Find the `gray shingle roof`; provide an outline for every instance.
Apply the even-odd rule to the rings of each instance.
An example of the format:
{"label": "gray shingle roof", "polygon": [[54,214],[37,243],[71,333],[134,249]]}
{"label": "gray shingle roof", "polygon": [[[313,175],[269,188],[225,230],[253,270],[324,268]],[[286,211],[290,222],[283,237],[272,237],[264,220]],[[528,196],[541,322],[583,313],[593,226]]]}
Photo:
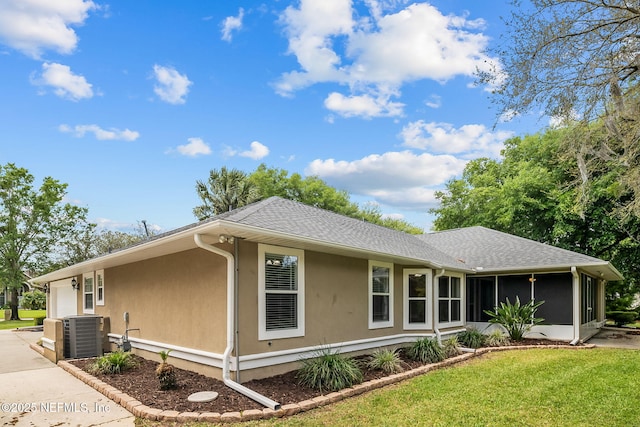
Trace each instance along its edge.
{"label": "gray shingle roof", "polygon": [[485,270],[513,269],[530,267],[579,266],[605,264],[603,260],[505,233],[479,226],[456,229],[422,235],[418,237],[426,243],[431,245],[452,256],[463,260],[469,266],[473,268],[481,267]]}
{"label": "gray shingle roof", "polygon": [[272,197],[267,199],[234,211],[215,217],[221,220],[320,241],[332,244],[368,251],[376,252],[433,263],[451,268],[467,268],[455,259],[415,236],[321,209],[278,197]]}

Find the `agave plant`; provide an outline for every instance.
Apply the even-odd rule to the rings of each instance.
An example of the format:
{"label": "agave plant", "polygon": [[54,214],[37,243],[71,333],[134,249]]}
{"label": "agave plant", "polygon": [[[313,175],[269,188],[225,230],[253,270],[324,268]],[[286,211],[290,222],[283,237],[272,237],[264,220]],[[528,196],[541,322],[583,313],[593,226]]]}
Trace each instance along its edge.
{"label": "agave plant", "polygon": [[177,387],[177,382],[175,368],[171,365],[167,363],[168,356],[171,350],[164,350],[159,352],[162,361],[161,362],[156,369],[156,374],[159,380],[160,384],[160,390],[166,390],[173,389]]}
{"label": "agave plant", "polygon": [[487,310],[484,311],[490,318],[488,323],[501,325],[506,331],[512,341],[521,341],[526,333],[530,331],[533,326],[542,323],[544,319],[535,317],[536,310],[545,302],[543,301],[536,302],[532,300],[522,305],[517,295],[514,305],[506,297],[506,303],[502,302],[499,307],[496,307],[495,311]]}

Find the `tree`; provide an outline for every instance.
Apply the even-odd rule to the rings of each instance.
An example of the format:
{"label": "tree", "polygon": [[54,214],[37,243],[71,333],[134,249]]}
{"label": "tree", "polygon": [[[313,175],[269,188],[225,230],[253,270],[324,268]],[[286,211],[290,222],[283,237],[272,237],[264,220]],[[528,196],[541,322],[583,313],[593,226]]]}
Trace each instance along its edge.
{"label": "tree", "polygon": [[421,228],[415,226],[401,219],[384,216],[376,204],[366,204],[363,208],[351,201],[349,193],[330,186],[317,176],[309,176],[304,178],[298,173],[289,174],[286,170],[275,168],[269,168],[262,163],[248,178],[257,186],[261,198],[277,196],[338,213],[347,216],[411,234],[420,234],[424,232]]}
{"label": "tree", "polygon": [[581,126],[573,126],[574,132],[566,133],[562,150],[572,156],[576,161],[574,174],[581,185],[583,193],[588,193],[587,188],[602,170],[624,168],[619,177],[620,191],[628,191],[630,195],[617,210],[627,213],[640,213],[640,151],[640,109],[638,80],[640,76],[640,8],[637,3],[626,0],[531,0],[527,2],[512,0],[512,14],[506,19],[507,29],[504,41],[498,51],[503,63],[490,73],[480,73],[480,81],[493,83],[497,87],[495,100],[499,103],[502,113],[519,114],[540,107],[548,116],[564,120],[565,125],[580,122]]}
{"label": "tree", "polygon": [[55,250],[74,236],[86,221],[87,209],[62,202],[67,186],[50,177],[46,177],[37,191],[33,186],[34,178],[26,169],[17,167],[12,162],[0,167],[0,282],[11,290],[11,297],[12,320],[18,320],[18,290],[22,284],[24,271],[41,271],[48,266]]}
{"label": "tree", "polygon": [[[437,215],[433,228],[440,230],[477,225],[481,225],[523,237],[608,260],[619,268],[626,280],[607,285],[607,304],[609,309],[625,309],[632,303],[634,295],[640,291],[640,219],[633,215],[612,214],[621,202],[618,187],[620,170],[611,170],[594,176],[586,194],[582,194],[583,189],[574,185],[572,172],[576,166],[575,160],[558,153],[565,135],[573,129],[567,128],[505,141],[502,160],[478,159],[468,163],[461,178],[450,181],[436,196],[440,201],[440,207],[430,210]],[[584,197],[585,204],[579,207],[575,201]]]}
{"label": "tree", "polygon": [[196,191],[203,204],[194,208],[193,213],[200,221],[228,211],[232,209],[244,206],[260,199],[258,193],[254,185],[248,178],[247,174],[239,170],[235,169],[228,170],[225,166],[219,170],[215,169],[211,170],[207,182],[198,180],[196,183]]}

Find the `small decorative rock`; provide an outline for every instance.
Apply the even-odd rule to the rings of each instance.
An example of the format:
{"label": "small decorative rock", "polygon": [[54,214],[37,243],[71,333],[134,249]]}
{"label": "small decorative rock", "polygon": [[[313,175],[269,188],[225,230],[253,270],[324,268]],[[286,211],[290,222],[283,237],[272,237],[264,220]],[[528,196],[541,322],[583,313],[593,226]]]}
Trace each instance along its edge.
{"label": "small decorative rock", "polygon": [[209,402],[214,400],[218,397],[218,393],[217,392],[209,391],[202,391],[204,392],[199,392],[191,394],[188,398],[187,400],[190,402],[195,402],[202,403]]}

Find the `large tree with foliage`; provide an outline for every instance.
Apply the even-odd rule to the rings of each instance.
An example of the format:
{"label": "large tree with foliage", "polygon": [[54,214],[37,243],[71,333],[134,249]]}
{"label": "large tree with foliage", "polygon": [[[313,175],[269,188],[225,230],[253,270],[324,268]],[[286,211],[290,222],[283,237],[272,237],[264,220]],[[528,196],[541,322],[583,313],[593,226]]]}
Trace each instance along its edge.
{"label": "large tree with foliage", "polygon": [[34,178],[27,170],[9,163],[0,167],[0,285],[10,288],[12,296],[11,300],[12,319],[18,319],[18,289],[22,286],[25,272],[41,272],[49,266],[56,250],[73,239],[77,232],[86,225],[86,209],[62,202],[68,186],[50,177],[45,177],[39,188],[34,188]]}
{"label": "large tree with foliage", "polygon": [[573,184],[573,172],[576,166],[575,160],[561,155],[558,151],[566,134],[573,129],[567,128],[509,140],[505,144],[502,160],[480,159],[471,161],[465,169],[461,178],[450,181],[445,190],[436,193],[441,205],[431,211],[437,215],[433,225],[437,230],[480,225],[609,260],[625,274],[625,281],[607,286],[608,304],[611,309],[629,305],[634,294],[640,290],[640,221],[633,215],[612,214],[620,203],[617,187],[619,171],[613,170],[595,176],[582,205],[576,204],[583,190]]}
{"label": "large tree with foliage", "polygon": [[338,213],[390,228],[418,235],[424,231],[401,219],[385,217],[376,205],[371,204],[361,208],[351,200],[348,192],[331,187],[318,177],[314,176],[304,177],[297,173],[290,174],[285,169],[271,168],[262,163],[255,171],[250,174],[235,170],[229,171],[223,167],[220,171],[212,169],[208,183],[198,181],[196,187],[199,197],[204,203],[194,209],[194,213],[199,220],[205,219],[234,208],[273,196],[277,196]]}
{"label": "large tree with foliage", "polygon": [[640,76],[640,7],[636,1],[620,0],[512,0],[512,14],[504,19],[507,26],[499,52],[502,62],[500,69],[482,75],[483,80],[493,82],[498,88],[495,99],[501,105],[503,113],[516,114],[542,110],[546,115],[572,124],[573,131],[564,135],[562,151],[575,158],[575,175],[585,196],[589,191],[588,187],[598,180],[598,176],[610,169],[618,169],[619,193],[627,193],[629,197],[619,198],[622,203],[615,209],[624,213],[640,213],[640,109],[638,80]]}
{"label": "large tree with foliage", "polygon": [[196,191],[203,204],[195,207],[192,211],[199,221],[251,203],[255,201],[259,200],[259,195],[253,183],[248,179],[248,175],[244,172],[236,169],[229,169],[223,167],[219,170],[215,169],[211,170],[207,181],[198,180],[196,183]]}

